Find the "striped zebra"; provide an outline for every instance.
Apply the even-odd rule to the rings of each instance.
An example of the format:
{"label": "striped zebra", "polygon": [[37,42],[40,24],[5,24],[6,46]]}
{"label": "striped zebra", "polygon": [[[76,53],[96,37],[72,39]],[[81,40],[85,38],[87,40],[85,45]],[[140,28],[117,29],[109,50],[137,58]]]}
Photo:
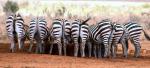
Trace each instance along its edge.
{"label": "striped zebra", "polygon": [[130,22],[128,24],[127,22],[124,26],[126,29],[126,39],[127,49],[128,47],[128,39],[130,39],[131,43],[134,44],[135,50],[134,56],[137,57],[141,56],[140,55],[141,46],[140,42],[140,38],[142,31],[143,31],[146,38],[146,39],[150,40],[150,37],[148,35],[138,23]]}
{"label": "striped zebra", "polygon": [[[100,56],[106,57],[110,56],[110,43],[109,39],[111,39],[110,35],[111,37],[111,30],[112,32],[111,28],[112,29],[111,25],[111,21],[107,19],[105,19],[103,20],[95,25],[94,24],[92,28],[91,26],[90,32],[91,30],[92,37],[91,35],[92,41],[94,44],[92,44],[94,48],[94,54],[96,58],[97,56],[98,53],[98,57],[102,57]],[[103,56],[103,53],[100,52],[103,52],[102,48],[104,45],[104,51],[105,49],[104,54]]]}
{"label": "striped zebra", "polygon": [[16,15],[11,15],[7,18],[6,23],[6,28],[8,36],[11,42],[11,47],[10,48],[11,52],[14,52],[16,44],[14,44],[18,42],[19,46],[19,50],[21,50],[23,48],[25,39],[25,32],[24,25],[24,21],[20,14],[19,13]]}
{"label": "striped zebra", "polygon": [[68,20],[62,19],[55,19],[53,22],[51,31],[50,31],[53,42],[50,48],[50,55],[52,53],[53,45],[53,44],[57,44],[59,53],[59,55],[62,55],[62,46],[63,48],[64,54],[66,57],[66,49],[68,44],[71,39],[70,35],[71,33],[71,29],[70,22]]}
{"label": "striped zebra", "polygon": [[[34,39],[36,42],[36,53],[44,53],[45,48],[44,50],[45,42],[45,38],[46,40],[49,36],[49,34],[46,20],[44,19],[46,18],[40,17],[35,17],[37,18],[32,18],[31,22],[30,20],[29,31],[29,35],[30,43],[29,52],[33,51],[32,50]],[[46,41],[48,41],[47,39]]]}
{"label": "striped zebra", "polygon": [[64,34],[63,32],[62,38],[63,42],[62,40],[64,53],[65,57],[66,55],[66,51],[67,45],[69,45],[71,41],[71,25],[70,21],[64,19],[63,22],[63,28]]}
{"label": "striped zebra", "polygon": [[75,46],[74,47],[74,56],[77,57],[78,55],[78,50],[80,45],[80,49],[81,57],[85,57],[85,45],[89,37],[89,27],[87,23],[85,23],[91,19],[89,17],[87,20],[83,21],[79,20],[75,20],[72,22],[71,29],[71,36],[73,40]]}
{"label": "striped zebra", "polygon": [[114,23],[112,25],[112,38],[111,43],[112,41],[111,46],[111,50],[113,58],[114,57],[116,57],[117,45],[117,44],[121,43],[122,45],[122,46],[124,57],[127,57],[127,47],[125,41],[126,34],[125,36],[126,32],[125,34],[125,29],[123,25]]}

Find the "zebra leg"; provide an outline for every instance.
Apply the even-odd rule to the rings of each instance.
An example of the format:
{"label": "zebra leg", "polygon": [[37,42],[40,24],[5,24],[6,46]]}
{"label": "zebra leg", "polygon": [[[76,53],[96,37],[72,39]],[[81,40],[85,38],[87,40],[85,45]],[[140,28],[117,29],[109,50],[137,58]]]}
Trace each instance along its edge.
{"label": "zebra leg", "polygon": [[74,56],[77,57],[78,55],[79,44],[77,42],[75,43],[74,52]]}
{"label": "zebra leg", "polygon": [[94,52],[93,50],[95,58],[97,58],[97,51],[96,53],[97,49],[96,45],[93,45],[94,49]]}
{"label": "zebra leg", "polygon": [[44,55],[45,51],[45,44],[43,40],[41,46],[42,44],[42,52]]}
{"label": "zebra leg", "polygon": [[110,48],[108,44],[108,38],[105,37],[103,41],[105,50],[104,55],[104,57],[108,57],[110,53]]}
{"label": "zebra leg", "polygon": [[125,42],[125,40],[121,40],[121,41],[123,52],[124,57],[127,58],[128,55],[127,52],[128,54],[127,49]]}
{"label": "zebra leg", "polygon": [[19,37],[18,40],[19,50],[21,50],[21,39]]}
{"label": "zebra leg", "polygon": [[81,57],[85,57],[85,42],[82,42],[80,46],[80,49]]}
{"label": "zebra leg", "polygon": [[50,48],[49,54],[51,55],[52,54],[53,44],[54,43],[51,43]]}
{"label": "zebra leg", "polygon": [[19,38],[18,40],[19,46],[19,50],[21,50],[23,48],[24,44],[23,38]]}
{"label": "zebra leg", "polygon": [[25,38],[22,38],[20,42],[20,44],[23,52],[25,49],[24,48]]}
{"label": "zebra leg", "polygon": [[39,53],[42,54],[43,52],[43,43],[41,41],[39,44]]}
{"label": "zebra leg", "polygon": [[37,42],[36,46],[36,50],[35,53],[38,54],[39,52],[41,43],[39,41],[35,41]]}
{"label": "zebra leg", "polygon": [[30,40],[30,43],[29,52],[32,52],[33,42],[33,40]]}
{"label": "zebra leg", "polygon": [[140,55],[140,52],[141,48],[140,44],[139,40],[140,42],[139,38],[137,39],[132,40],[135,42],[133,42],[135,47],[135,51],[134,55],[137,59]]}
{"label": "zebra leg", "polygon": [[117,42],[116,38],[113,42],[112,40],[112,46],[111,44],[112,48],[112,57],[115,58],[117,53]]}
{"label": "zebra leg", "polygon": [[102,58],[102,52],[101,54],[102,50],[102,47],[100,46],[103,46],[99,44],[98,47],[98,58]]}
{"label": "zebra leg", "polygon": [[113,56],[113,46],[112,44],[110,50],[111,56]]}
{"label": "zebra leg", "polygon": [[14,39],[10,38],[12,39],[9,41],[11,41],[10,52],[13,52],[11,53],[15,52],[15,43]]}
{"label": "zebra leg", "polygon": [[116,56],[116,47],[117,47],[115,42],[112,46],[112,55],[114,59]]}
{"label": "zebra leg", "polygon": [[39,44],[36,44],[36,49],[35,53],[38,54],[39,52]]}
{"label": "zebra leg", "polygon": [[91,57],[92,47],[92,45],[90,41],[88,41],[87,44],[88,45],[89,57]]}
{"label": "zebra leg", "polygon": [[66,46],[67,48],[66,41],[68,40],[64,40],[63,43],[63,48],[64,54],[66,57]]}
{"label": "zebra leg", "polygon": [[58,43],[58,48],[60,57],[62,54],[62,44],[60,43]]}

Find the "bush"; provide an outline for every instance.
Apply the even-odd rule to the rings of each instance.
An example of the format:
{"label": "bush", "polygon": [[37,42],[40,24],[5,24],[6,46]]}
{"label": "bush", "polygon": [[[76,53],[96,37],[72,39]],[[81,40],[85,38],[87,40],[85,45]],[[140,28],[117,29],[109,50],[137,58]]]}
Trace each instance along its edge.
{"label": "bush", "polygon": [[3,10],[6,14],[11,13],[16,13],[19,9],[19,7],[17,3],[12,1],[10,1],[8,0],[3,7]]}

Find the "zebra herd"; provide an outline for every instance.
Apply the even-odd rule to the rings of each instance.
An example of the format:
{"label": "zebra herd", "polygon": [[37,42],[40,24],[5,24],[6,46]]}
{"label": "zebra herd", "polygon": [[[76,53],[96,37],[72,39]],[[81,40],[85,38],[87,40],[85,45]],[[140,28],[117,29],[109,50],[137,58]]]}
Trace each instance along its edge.
{"label": "zebra herd", "polygon": [[10,48],[11,52],[15,52],[16,44],[18,41],[19,50],[23,49],[25,40],[28,39],[30,42],[29,52],[32,52],[33,46],[33,42],[36,41],[36,48],[35,52],[38,53],[44,53],[47,44],[45,43],[50,43],[49,48],[50,46],[49,53],[52,54],[54,44],[57,44],[59,55],[60,55],[64,54],[66,57],[67,53],[67,45],[72,44],[74,45],[74,56],[77,57],[78,55],[78,51],[80,51],[81,55],[81,57],[85,57],[85,47],[87,46],[88,51],[88,55],[90,58],[93,51],[94,56],[99,58],[104,57],[108,57],[113,56],[111,57],[116,57],[117,45],[118,43],[122,44],[123,54],[123,56],[127,58],[128,56],[128,40],[130,40],[134,46],[135,47],[135,51],[134,56],[139,58],[140,54],[141,47],[140,42],[140,37],[143,30],[145,36],[149,41],[150,39],[150,38],[148,35],[138,23],[131,22],[121,25],[123,24],[118,24],[108,19],[105,19],[99,22],[94,25],[88,25],[87,22],[92,18],[87,18],[86,20],[76,19],[72,21],[71,21],[64,19],[54,19],[50,28],[47,27],[47,23],[45,18],[43,17],[35,17],[31,19],[30,24],[29,26],[24,24],[24,21],[20,14],[17,14],[8,16],[6,22],[6,28],[8,36],[11,42],[11,44]]}

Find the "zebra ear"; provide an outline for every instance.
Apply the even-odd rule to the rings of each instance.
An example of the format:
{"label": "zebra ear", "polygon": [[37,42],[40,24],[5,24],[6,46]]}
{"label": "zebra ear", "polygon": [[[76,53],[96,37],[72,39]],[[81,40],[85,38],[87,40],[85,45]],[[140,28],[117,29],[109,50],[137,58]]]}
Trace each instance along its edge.
{"label": "zebra ear", "polygon": [[84,21],[81,23],[84,24],[92,18],[90,17],[88,18]]}

